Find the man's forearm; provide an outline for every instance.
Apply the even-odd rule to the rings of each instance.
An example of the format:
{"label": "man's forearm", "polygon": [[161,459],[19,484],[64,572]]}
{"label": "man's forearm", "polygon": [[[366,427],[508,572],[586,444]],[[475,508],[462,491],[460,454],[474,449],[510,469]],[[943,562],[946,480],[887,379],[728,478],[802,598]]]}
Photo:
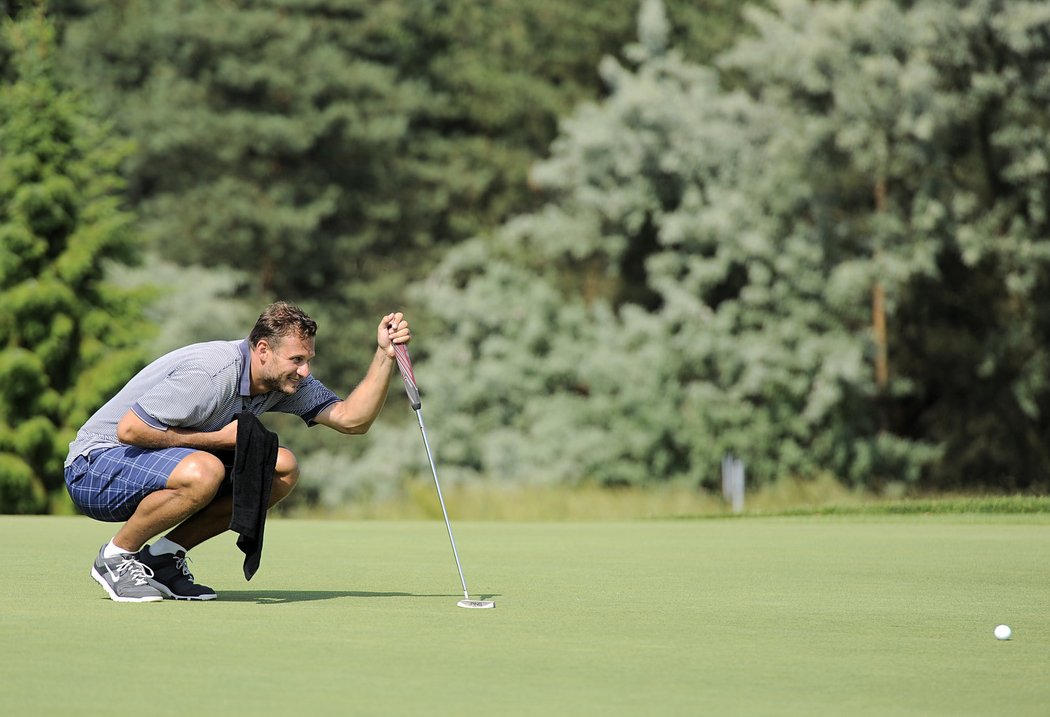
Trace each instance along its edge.
{"label": "man's forearm", "polygon": [[233,449],[236,445],[236,422],[217,432],[203,432],[173,427],[163,430],[145,424],[134,412],[129,411],[118,425],[117,437],[122,443],[148,449],[160,449],[172,447],[182,447],[201,450]]}
{"label": "man's forearm", "polygon": [[376,353],[364,378],[345,400],[335,405],[318,418],[318,422],[347,434],[361,434],[366,433],[381,411],[386,399],[395,362],[380,348]]}

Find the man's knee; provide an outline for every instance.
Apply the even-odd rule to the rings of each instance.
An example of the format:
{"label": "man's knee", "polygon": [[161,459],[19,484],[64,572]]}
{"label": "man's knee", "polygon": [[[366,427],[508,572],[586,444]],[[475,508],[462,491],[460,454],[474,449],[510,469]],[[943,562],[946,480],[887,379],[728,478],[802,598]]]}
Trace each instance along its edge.
{"label": "man's knee", "polygon": [[293,490],[298,481],[299,475],[299,467],[296,455],[284,447],[278,449],[272,492],[277,500],[284,498]]}
{"label": "man's knee", "polygon": [[225,477],[225,467],[219,457],[204,451],[197,451],[182,459],[168,477],[167,488],[185,493],[190,497],[203,501],[211,500],[215,496]]}

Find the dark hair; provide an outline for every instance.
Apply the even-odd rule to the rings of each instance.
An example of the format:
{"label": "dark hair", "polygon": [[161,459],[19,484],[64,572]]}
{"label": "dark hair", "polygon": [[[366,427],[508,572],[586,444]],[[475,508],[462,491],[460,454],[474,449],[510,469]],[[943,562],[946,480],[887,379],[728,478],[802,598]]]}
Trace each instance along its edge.
{"label": "dark hair", "polygon": [[257,345],[259,341],[265,339],[272,344],[278,343],[285,337],[293,335],[300,339],[312,338],[316,335],[317,323],[298,307],[288,302],[278,301],[269,305],[259,317],[248,338],[251,346]]}

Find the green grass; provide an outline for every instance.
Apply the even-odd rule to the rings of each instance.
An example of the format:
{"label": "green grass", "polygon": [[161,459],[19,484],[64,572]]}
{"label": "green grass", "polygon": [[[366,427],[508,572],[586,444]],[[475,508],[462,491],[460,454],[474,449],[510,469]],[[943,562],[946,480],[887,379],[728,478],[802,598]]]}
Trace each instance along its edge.
{"label": "green grass", "polygon": [[[0,713],[7,715],[109,715],[122,710],[163,715],[499,714],[504,715],[1044,715],[1050,698],[1050,613],[1047,609],[1050,514],[904,514],[829,515],[703,520],[595,522],[457,522],[454,526],[472,595],[495,599],[495,611],[457,609],[458,580],[442,522],[270,520],[261,572],[246,584],[231,535],[194,550],[197,577],[221,592],[217,602],[128,605],[111,602],[87,575],[94,554],[113,528],[82,518],[0,517],[0,676]],[[1001,621],[1014,627],[1014,640],[997,642],[991,631]]]}

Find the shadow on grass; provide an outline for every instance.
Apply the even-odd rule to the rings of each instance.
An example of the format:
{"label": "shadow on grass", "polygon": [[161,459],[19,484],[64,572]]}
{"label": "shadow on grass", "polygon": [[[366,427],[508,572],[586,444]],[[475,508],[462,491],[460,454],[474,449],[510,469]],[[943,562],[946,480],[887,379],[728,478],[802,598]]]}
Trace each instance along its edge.
{"label": "shadow on grass", "polygon": [[218,600],[224,602],[253,602],[259,604],[274,604],[328,600],[343,598],[395,598],[399,597],[424,598],[455,597],[454,595],[438,594],[417,594],[405,592],[326,591],[292,590],[220,590]]}
{"label": "shadow on grass", "polygon": [[[277,604],[328,600],[344,598],[397,598],[401,597],[414,598],[440,598],[459,599],[459,594],[419,594],[404,592],[328,591],[276,590],[220,590],[217,601],[226,602],[249,602],[259,604]],[[499,594],[483,594],[474,599],[493,600]]]}

